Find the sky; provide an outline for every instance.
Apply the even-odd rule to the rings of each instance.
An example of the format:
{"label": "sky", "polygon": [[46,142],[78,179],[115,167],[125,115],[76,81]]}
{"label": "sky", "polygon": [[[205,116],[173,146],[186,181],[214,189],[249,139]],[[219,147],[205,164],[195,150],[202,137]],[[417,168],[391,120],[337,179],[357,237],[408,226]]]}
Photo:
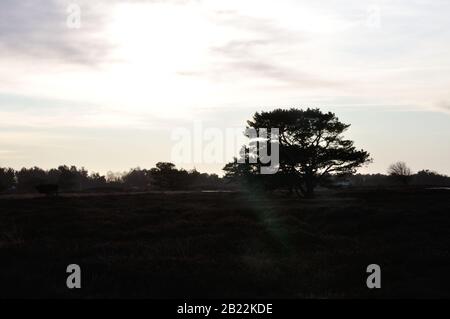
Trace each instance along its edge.
{"label": "sky", "polygon": [[[221,168],[230,160],[242,137],[240,131],[256,111],[295,107],[317,107],[325,111],[333,111],[344,122],[352,125],[345,136],[354,140],[356,147],[371,152],[373,163],[360,169],[360,173],[385,173],[389,164],[403,160],[415,171],[428,168],[450,176],[450,2],[443,0],[392,0],[388,1],[326,0],[311,1],[223,0],[127,0],[72,1],[64,0],[1,0],[0,5],[0,167],[56,167],[62,164],[81,166],[103,173],[125,171],[133,167],[152,167],[157,161],[173,161],[180,167],[221,174]],[[181,161],[174,154],[181,144],[195,154],[190,160]],[[195,156],[196,152],[207,153],[211,146],[222,149],[214,158]],[[229,130],[239,133],[239,138],[230,143]],[[196,149],[191,142],[199,139],[201,144]],[[189,136],[180,138],[179,131]]]}

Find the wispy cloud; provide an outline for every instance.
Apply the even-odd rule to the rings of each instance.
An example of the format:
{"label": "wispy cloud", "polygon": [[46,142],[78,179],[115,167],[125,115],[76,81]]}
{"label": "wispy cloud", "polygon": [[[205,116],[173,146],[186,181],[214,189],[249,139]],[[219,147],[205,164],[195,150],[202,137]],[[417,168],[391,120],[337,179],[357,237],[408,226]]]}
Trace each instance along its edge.
{"label": "wispy cloud", "polygon": [[450,114],[450,100],[446,100],[448,101],[441,101],[437,103],[436,104],[438,110],[443,111],[449,114]]}
{"label": "wispy cloud", "polygon": [[291,63],[292,55],[300,52],[306,40],[302,32],[290,30],[280,25],[278,21],[272,19],[247,16],[234,11],[217,11],[215,15],[215,21],[218,25],[232,29],[237,33],[236,37],[222,44],[209,48],[215,62],[212,73],[217,78],[228,80],[235,78],[255,78],[271,80],[296,87],[324,87],[337,85],[331,81],[323,79]]}
{"label": "wispy cloud", "polygon": [[3,58],[7,56],[24,59],[29,58],[35,61],[44,60],[51,60],[62,63],[71,63],[91,66],[100,63],[108,54],[112,47],[108,40],[101,37],[100,31],[106,17],[93,6],[84,6],[81,17],[82,27],[78,29],[69,28],[67,24],[69,3],[68,1],[47,0],[1,0],[0,5],[0,46]]}

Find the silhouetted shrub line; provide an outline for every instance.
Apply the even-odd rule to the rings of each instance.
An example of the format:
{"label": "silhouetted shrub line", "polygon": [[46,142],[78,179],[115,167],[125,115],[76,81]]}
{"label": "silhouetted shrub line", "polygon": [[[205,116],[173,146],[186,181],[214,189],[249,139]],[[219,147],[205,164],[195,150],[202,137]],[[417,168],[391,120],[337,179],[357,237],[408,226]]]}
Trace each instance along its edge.
{"label": "silhouetted shrub line", "polygon": [[89,173],[84,167],[78,168],[75,166],[60,166],[56,169],[45,170],[38,167],[26,168],[16,171],[10,168],[0,168],[0,192],[19,193],[24,193],[37,192],[48,195],[56,195],[59,191],[64,192],[119,192],[161,190],[209,190],[230,189],[230,186],[221,178],[215,174],[201,173],[195,170],[187,171],[183,169],[177,169],[174,164],[161,162],[156,164],[156,168],[147,169],[135,168],[120,174],[108,172],[107,176],[100,175],[99,173]]}
{"label": "silhouetted shrub line", "polygon": [[[48,195],[55,195],[59,192],[106,193],[169,190],[209,191],[228,190],[273,191],[286,191],[283,183],[276,183],[276,177],[270,175],[257,177],[249,184],[213,174],[201,173],[195,170],[188,171],[181,169],[176,169],[173,163],[158,163],[155,168],[147,169],[135,168],[121,174],[108,173],[106,177],[96,173],[89,174],[85,168],[78,168],[74,166],[60,166],[56,169],[45,170],[37,167],[23,168],[17,171],[11,168],[0,168],[0,193],[33,193],[37,192]],[[402,185],[402,181],[385,174],[351,174],[344,176],[332,175],[322,181],[319,186],[330,188],[373,187],[381,188]],[[450,177],[430,170],[422,170],[409,176],[409,185],[427,187],[450,187]],[[267,176],[273,182],[269,185],[260,181]]]}

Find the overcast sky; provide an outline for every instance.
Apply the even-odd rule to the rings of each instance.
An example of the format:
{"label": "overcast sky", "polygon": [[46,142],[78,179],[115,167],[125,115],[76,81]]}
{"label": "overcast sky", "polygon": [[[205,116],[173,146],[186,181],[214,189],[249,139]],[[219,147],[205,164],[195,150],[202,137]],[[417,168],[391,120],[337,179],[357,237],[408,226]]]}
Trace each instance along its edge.
{"label": "overcast sky", "polygon": [[[428,168],[450,175],[450,2],[445,0],[337,1],[193,0],[113,1],[1,0],[0,5],[0,166],[21,167],[37,166],[48,168],[64,164],[82,166],[95,171],[123,171],[136,166],[151,167],[158,161],[170,161],[174,143],[170,137],[177,128],[191,129],[200,121],[204,128],[212,127],[222,129],[243,127],[254,112],[279,107],[318,107],[335,112],[342,121],[352,124],[347,136],[355,140],[356,146],[370,152],[375,161],[360,172],[385,172],[389,164],[398,160],[406,161],[415,171]],[[179,166],[218,173],[229,158],[213,164],[201,162],[183,163]],[[80,8],[80,29],[75,26],[76,8]]]}

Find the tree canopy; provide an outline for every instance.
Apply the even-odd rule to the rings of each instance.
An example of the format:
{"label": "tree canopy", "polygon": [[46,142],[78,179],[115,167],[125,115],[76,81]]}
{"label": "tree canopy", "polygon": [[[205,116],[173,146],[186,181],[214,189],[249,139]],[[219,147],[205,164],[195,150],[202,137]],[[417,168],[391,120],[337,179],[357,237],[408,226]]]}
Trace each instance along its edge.
{"label": "tree canopy", "polygon": [[[356,149],[353,141],[345,139],[343,134],[350,126],[339,121],[335,114],[331,112],[325,113],[316,108],[300,109],[290,108],[292,109],[278,109],[268,112],[258,112],[254,114],[253,119],[248,121],[248,128],[253,128],[258,132],[262,129],[268,129],[267,140],[271,139],[269,128],[279,128],[279,168],[275,176],[261,176],[258,180],[264,180],[270,183],[282,184],[290,190],[294,190],[300,195],[307,197],[313,196],[314,189],[322,179],[331,174],[347,174],[354,173],[358,167],[371,161],[369,152]],[[256,168],[262,164],[258,162],[253,164],[236,160],[232,163],[227,164],[224,168],[227,177],[232,178],[237,177],[242,178],[251,177],[258,173]],[[260,154],[242,155],[245,156],[254,156],[258,158]]]}

